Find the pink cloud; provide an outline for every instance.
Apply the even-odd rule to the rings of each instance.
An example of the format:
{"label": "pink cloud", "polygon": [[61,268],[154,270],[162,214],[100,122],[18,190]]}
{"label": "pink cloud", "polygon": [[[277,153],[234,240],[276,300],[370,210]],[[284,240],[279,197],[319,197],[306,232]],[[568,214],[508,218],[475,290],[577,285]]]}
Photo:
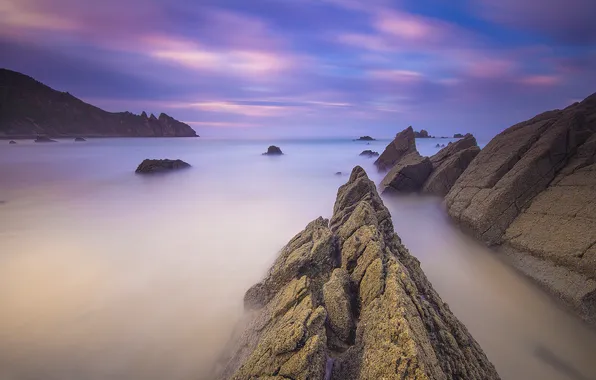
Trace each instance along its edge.
{"label": "pink cloud", "polygon": [[536,86],[552,86],[557,85],[561,82],[561,78],[555,75],[529,75],[519,79],[519,83],[527,85]]}
{"label": "pink cloud", "polygon": [[372,70],[367,73],[369,77],[376,79],[386,80],[387,81],[401,83],[408,83],[417,82],[421,80],[424,76],[420,72],[405,70]]}

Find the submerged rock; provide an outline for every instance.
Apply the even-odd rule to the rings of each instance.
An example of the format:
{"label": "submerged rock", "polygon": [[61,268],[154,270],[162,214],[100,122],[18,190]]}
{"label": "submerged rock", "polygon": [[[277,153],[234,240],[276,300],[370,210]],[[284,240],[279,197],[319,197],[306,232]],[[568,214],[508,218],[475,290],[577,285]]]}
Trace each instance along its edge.
{"label": "submerged rock", "polygon": [[385,171],[390,169],[401,159],[410,153],[417,152],[415,142],[414,132],[411,126],[396,135],[395,139],[387,146],[383,152],[375,162],[375,164],[380,171]]}
{"label": "submerged rock", "polygon": [[441,150],[430,158],[432,166],[432,172],[426,181],[422,189],[423,192],[441,196],[445,196],[453,186],[456,181],[480,151],[475,138],[471,134],[467,134],[464,138],[456,142]]}
{"label": "submerged rock", "polygon": [[9,141],[9,144],[17,144],[17,142],[13,140]]}
{"label": "submerged rock", "polygon": [[423,157],[417,152],[413,152],[400,160],[390,171],[381,182],[380,187],[381,192],[403,192],[407,193],[420,191],[431,172],[433,168],[429,157]]}
{"label": "submerged rock", "polygon": [[85,138],[81,137],[77,137],[73,140],[76,142],[85,142],[86,140]]}
{"label": "submerged rock", "polygon": [[174,160],[166,159],[145,159],[137,168],[135,172],[137,173],[144,174],[163,172],[180,169],[189,168],[190,166],[189,164],[183,161],[178,159]]}
{"label": "submerged rock", "polygon": [[491,245],[499,245],[515,266],[571,306],[587,320],[596,324],[596,93],[583,101],[572,105],[563,110],[549,111],[507,129],[492,139],[473,161],[457,181],[445,198],[449,215],[467,231]]}
{"label": "submerged rock", "polygon": [[273,146],[269,146],[267,152],[263,153],[263,155],[283,155],[283,153],[279,147],[272,145]]}
{"label": "submerged rock", "polygon": [[422,271],[419,262],[410,254],[394,231],[390,215],[378,194],[374,183],[370,181],[361,167],[355,167],[349,181],[339,188],[331,220],[319,218],[310,223],[284,247],[265,278],[248,290],[245,296],[246,314],[232,338],[213,377],[220,379],[338,379],[499,379],[498,375],[478,344],[440,298]]}
{"label": "submerged rock", "polygon": [[358,155],[363,156],[365,156],[369,158],[376,157],[374,156],[379,156],[379,153],[371,150],[365,150]]}
{"label": "submerged rock", "polygon": [[51,142],[55,142],[57,141],[53,140],[46,136],[37,136],[37,137],[34,141],[34,142],[39,143],[46,143]]}

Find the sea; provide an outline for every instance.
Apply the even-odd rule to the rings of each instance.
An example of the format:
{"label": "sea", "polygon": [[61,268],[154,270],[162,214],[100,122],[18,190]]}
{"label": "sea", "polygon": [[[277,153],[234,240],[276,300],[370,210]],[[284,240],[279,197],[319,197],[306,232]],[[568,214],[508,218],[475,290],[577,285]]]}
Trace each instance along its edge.
{"label": "sea", "polygon": [[[16,146],[0,139],[0,380],[204,380],[241,315],[243,292],[262,278],[281,248],[314,218],[331,216],[338,187],[345,183],[353,167],[360,164],[377,184],[382,178],[369,158],[358,156],[365,149],[382,152],[389,139],[366,142],[347,139],[255,139],[177,138],[173,139],[99,138],[81,142],[61,140],[53,144],[19,140]],[[503,379],[596,380],[596,331],[565,310],[538,287],[509,267],[496,253],[461,233],[448,219],[441,199],[417,195],[382,197],[392,216],[396,231],[412,254],[421,261],[422,268],[444,301],[478,341]],[[144,158],[179,158],[193,165],[191,169],[147,177],[133,172]],[[454,139],[417,139],[418,150],[424,155],[437,153],[436,144],[446,144]],[[279,158],[261,155],[271,144],[279,145],[285,154]]]}

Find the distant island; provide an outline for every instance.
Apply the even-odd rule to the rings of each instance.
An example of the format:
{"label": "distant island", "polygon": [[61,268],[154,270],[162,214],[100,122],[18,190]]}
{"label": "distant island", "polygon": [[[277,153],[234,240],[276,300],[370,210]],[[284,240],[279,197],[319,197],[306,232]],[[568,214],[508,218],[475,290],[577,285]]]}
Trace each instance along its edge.
{"label": "distant island", "polygon": [[6,69],[0,69],[0,138],[33,138],[37,136],[58,137],[198,137],[195,131],[188,125],[162,113],[157,118],[153,113],[149,116],[144,112],[140,115],[127,112],[111,113],[86,103],[67,92],[57,91],[26,75]]}
{"label": "distant island", "polygon": [[455,133],[453,137],[454,138],[463,138],[464,136],[463,134],[459,133]]}
{"label": "distant island", "polygon": [[375,139],[370,136],[362,136],[355,140],[356,141],[374,141]]}
{"label": "distant island", "polygon": [[419,131],[420,132],[416,131],[414,132],[415,138],[431,138],[431,137],[427,131],[423,129]]}

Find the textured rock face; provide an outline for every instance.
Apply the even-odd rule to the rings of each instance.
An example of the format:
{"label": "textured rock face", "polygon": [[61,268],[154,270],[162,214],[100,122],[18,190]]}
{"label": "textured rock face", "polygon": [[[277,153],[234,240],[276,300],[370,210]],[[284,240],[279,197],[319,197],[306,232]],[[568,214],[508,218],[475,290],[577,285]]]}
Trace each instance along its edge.
{"label": "textured rock face", "polygon": [[488,243],[501,245],[500,249],[507,254],[515,266],[578,311],[585,319],[596,323],[596,167],[595,163],[596,145],[596,94],[563,110],[550,111],[513,126],[497,136],[482,150],[457,181],[446,197],[448,213],[469,232]]}
{"label": "textured rock face", "polygon": [[41,134],[53,137],[68,136],[103,136],[108,137],[127,136],[150,137],[197,137],[196,132],[189,126],[163,114],[158,117],[148,118],[146,114],[136,115],[128,112],[118,113],[110,113],[86,103],[67,93],[57,91],[25,75],[5,69],[0,69],[0,108],[0,134],[7,136],[17,136],[26,137]]}
{"label": "textured rock face", "polygon": [[264,280],[252,287],[245,295],[246,316],[230,343],[214,377],[222,379],[489,379],[498,379],[497,373],[479,346],[436,293],[422,271],[418,262],[401,243],[394,231],[390,215],[380,199],[374,183],[368,179],[363,169],[357,166],[352,172],[349,181],[339,189],[332,220],[317,218],[283,248]]}
{"label": "textured rock face", "polygon": [[413,152],[402,158],[390,171],[381,182],[380,186],[381,192],[417,192],[421,190],[433,168],[429,157],[423,157],[417,152]]}
{"label": "textured rock face", "polygon": [[283,153],[279,147],[275,146],[271,145],[273,146],[269,146],[267,152],[263,153],[263,155],[283,155]]}
{"label": "textured rock face", "polygon": [[188,168],[191,166],[189,164],[179,159],[175,160],[165,159],[146,159],[136,168],[136,173],[143,174],[148,174],[153,173],[170,171],[180,169]]}
{"label": "textured rock face", "polygon": [[359,156],[365,156],[369,158],[376,157],[374,156],[379,156],[379,153],[371,150],[365,150],[359,154],[361,155]]}
{"label": "textured rock face", "polygon": [[423,192],[441,196],[445,196],[456,182],[456,181],[480,151],[475,138],[471,134],[467,134],[463,139],[449,145],[430,158],[432,166],[432,172],[426,181],[422,189]]}
{"label": "textured rock face", "polygon": [[391,169],[397,162],[410,153],[417,152],[415,142],[414,132],[411,126],[396,135],[395,139],[387,146],[383,152],[375,162],[375,164],[379,170],[384,171]]}

